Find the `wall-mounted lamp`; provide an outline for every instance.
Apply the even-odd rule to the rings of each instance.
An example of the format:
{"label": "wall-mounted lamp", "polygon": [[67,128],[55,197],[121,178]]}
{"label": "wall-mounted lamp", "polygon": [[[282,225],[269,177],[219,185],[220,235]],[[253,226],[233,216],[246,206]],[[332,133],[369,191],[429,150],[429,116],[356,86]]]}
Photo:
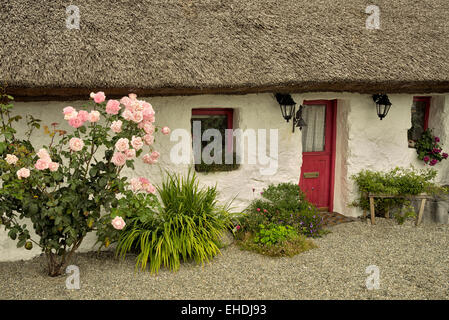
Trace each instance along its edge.
{"label": "wall-mounted lamp", "polygon": [[373,99],[376,104],[377,114],[380,119],[381,120],[386,117],[392,104],[391,103],[388,98],[387,94],[373,94]]}
{"label": "wall-mounted lamp", "polygon": [[301,104],[296,114],[295,112],[296,106],[296,102],[292,98],[290,94],[286,94],[276,93],[275,95],[276,99],[280,106],[281,112],[284,119],[288,122],[293,118],[293,127],[292,132],[294,132],[295,126],[301,128],[308,125],[303,121],[302,114],[303,107]]}

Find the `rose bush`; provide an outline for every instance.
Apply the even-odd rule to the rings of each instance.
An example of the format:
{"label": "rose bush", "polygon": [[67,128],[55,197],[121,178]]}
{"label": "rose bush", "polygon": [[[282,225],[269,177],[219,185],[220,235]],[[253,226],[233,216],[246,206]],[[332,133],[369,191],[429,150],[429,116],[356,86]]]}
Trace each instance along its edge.
{"label": "rose bush", "polygon": [[[153,164],[158,161],[159,153],[153,149],[154,133],[159,130],[154,126],[155,112],[150,104],[137,98],[135,94],[123,97],[120,101],[112,100],[107,101],[104,92],[91,93],[92,102],[78,110],[70,106],[63,109],[61,115],[73,129],[71,133],[58,129],[57,122],[43,128],[49,136],[49,143],[36,151],[30,140],[33,130],[40,129],[40,120],[26,115],[28,129],[25,133],[25,139],[16,138],[17,131],[13,127],[14,122],[20,122],[22,116],[12,116],[12,97],[3,92],[0,96],[0,112],[1,120],[0,129],[0,172],[2,188],[0,190],[0,220],[11,239],[18,241],[17,246],[31,250],[33,243],[41,247],[48,260],[48,272],[50,276],[61,275],[71,256],[80,246],[87,233],[102,225],[101,220],[102,211],[109,212],[118,205],[119,197],[131,188],[153,194],[155,189],[147,178],[142,178],[129,184],[126,177],[121,177],[120,172],[125,166],[134,169],[134,161],[144,153],[142,158],[145,163]],[[125,221],[118,216],[108,223],[118,230],[124,229]],[[20,222],[24,218],[29,218],[39,239],[32,239],[27,225]]]}

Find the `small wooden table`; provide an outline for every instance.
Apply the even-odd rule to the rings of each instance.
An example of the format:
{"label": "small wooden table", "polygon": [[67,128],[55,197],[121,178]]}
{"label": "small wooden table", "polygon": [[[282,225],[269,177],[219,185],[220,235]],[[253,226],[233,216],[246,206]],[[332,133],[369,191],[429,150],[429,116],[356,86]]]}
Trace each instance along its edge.
{"label": "small wooden table", "polygon": [[[395,195],[381,194],[377,194],[369,193],[370,205],[371,223],[375,226],[375,211],[374,198],[398,198],[417,199],[421,199],[420,207],[419,210],[418,215],[416,219],[415,225],[418,226],[421,222],[426,200],[433,197],[427,194],[411,195]],[[389,210],[388,207],[385,216],[389,220]],[[364,210],[363,217],[366,218],[367,214],[366,210]]]}

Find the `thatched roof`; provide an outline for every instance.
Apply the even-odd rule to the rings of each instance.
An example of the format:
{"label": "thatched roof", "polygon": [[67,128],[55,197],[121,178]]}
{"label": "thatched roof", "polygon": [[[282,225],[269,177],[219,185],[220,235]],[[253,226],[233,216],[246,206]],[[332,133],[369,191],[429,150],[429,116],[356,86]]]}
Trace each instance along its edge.
{"label": "thatched roof", "polygon": [[81,15],[80,31],[66,29],[66,1],[28,0],[0,0],[0,82],[7,81],[11,90],[21,95],[63,95],[86,94],[95,89],[102,89],[119,94],[128,91],[150,94],[230,93],[280,91],[297,92],[316,91],[389,92],[449,92],[449,0],[375,0],[381,11],[381,30],[367,30],[365,8],[374,1],[362,0],[113,0],[98,1],[77,0],[72,2],[79,7]]}

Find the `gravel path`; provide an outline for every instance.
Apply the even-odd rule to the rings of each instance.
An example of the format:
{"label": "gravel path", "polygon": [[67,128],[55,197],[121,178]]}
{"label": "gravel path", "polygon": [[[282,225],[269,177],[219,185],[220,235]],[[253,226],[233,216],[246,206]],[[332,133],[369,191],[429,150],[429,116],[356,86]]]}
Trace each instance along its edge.
{"label": "gravel path", "polygon": [[[50,278],[44,274],[45,261],[42,256],[29,261],[0,263],[0,299],[226,299],[434,299],[449,299],[449,225],[422,225],[417,228],[410,222],[400,226],[394,222],[378,218],[375,226],[360,221],[342,224],[331,228],[332,233],[313,241],[320,247],[291,258],[272,258],[241,250],[233,245],[222,250],[222,254],[203,268],[191,263],[183,264],[177,274],[163,269],[156,277],[144,272],[134,273],[134,261],[131,256],[125,260],[115,260],[109,252],[78,254],[72,263],[80,267],[81,290],[66,290],[65,285],[66,277]],[[365,284],[368,275],[364,271],[368,265],[377,265],[380,270],[380,289],[367,291]]]}

